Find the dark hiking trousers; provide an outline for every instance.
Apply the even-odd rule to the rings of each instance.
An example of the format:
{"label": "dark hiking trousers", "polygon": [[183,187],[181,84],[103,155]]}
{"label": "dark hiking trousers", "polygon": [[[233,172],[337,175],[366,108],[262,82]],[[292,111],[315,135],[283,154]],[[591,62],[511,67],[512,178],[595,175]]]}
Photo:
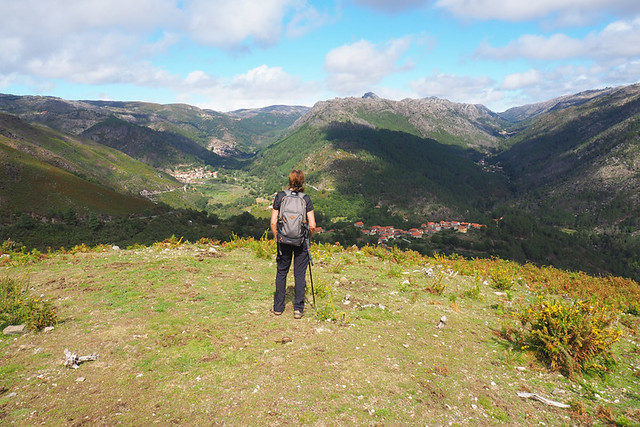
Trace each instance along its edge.
{"label": "dark hiking trousers", "polygon": [[309,260],[308,253],[305,246],[293,246],[285,244],[278,244],[277,266],[277,270],[275,282],[276,287],[273,310],[276,312],[283,312],[285,305],[285,296],[287,275],[290,269],[292,258],[294,266],[295,291],[294,304],[294,310],[304,311],[305,291],[306,286],[305,275]]}

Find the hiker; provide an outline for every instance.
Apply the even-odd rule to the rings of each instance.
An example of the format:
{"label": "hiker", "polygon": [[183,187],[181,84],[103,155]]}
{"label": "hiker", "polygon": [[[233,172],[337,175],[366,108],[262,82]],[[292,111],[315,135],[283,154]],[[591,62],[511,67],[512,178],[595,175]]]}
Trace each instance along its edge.
{"label": "hiker", "polygon": [[308,239],[314,233],[316,226],[313,204],[310,197],[304,193],[304,173],[300,170],[292,170],[289,175],[289,190],[278,192],[274,200],[270,223],[271,230],[277,242],[277,270],[275,282],[276,289],[274,295],[273,314],[280,315],[284,312],[285,304],[286,281],[292,260],[294,265],[295,291],[294,304],[294,318],[299,319],[303,316],[306,284],[305,275],[309,262]]}

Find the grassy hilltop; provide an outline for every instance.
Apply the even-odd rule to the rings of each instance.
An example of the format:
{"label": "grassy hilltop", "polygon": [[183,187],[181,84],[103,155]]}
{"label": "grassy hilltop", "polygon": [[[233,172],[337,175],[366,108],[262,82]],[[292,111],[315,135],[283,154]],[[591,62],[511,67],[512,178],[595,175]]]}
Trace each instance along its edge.
{"label": "grassy hilltop", "polygon": [[[207,241],[188,243],[171,239],[151,246],[117,250],[107,245],[46,254],[4,251],[0,256],[0,280],[24,283],[29,289],[18,304],[46,300],[56,308],[58,322],[53,330],[0,338],[0,415],[1,423],[23,425],[117,425],[179,425],[441,425],[450,424],[487,425],[637,425],[640,421],[640,365],[639,336],[640,288],[632,280],[601,278],[503,261],[420,256],[416,253],[370,247],[359,249],[327,245],[313,245],[317,311],[308,305],[304,319],[294,321],[290,294],[283,317],[270,315],[275,269],[274,242],[238,239],[223,244]],[[561,356],[577,337],[555,335],[560,341],[536,348],[536,338],[546,337],[529,333],[545,319],[549,326],[559,322],[579,337],[582,346],[568,357]],[[76,371],[62,366],[65,348],[81,356],[98,352],[99,360],[82,363]],[[559,408],[517,396],[518,391],[533,393],[571,406]],[[445,315],[445,327],[435,327]]]}

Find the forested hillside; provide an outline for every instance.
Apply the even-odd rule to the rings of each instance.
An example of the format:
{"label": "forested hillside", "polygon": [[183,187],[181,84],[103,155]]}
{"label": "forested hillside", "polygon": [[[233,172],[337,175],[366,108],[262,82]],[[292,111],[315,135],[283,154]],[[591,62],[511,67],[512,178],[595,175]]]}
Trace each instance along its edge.
{"label": "forested hillside", "polygon": [[495,158],[502,167],[525,206],[539,215],[552,211],[560,224],[596,227],[629,227],[636,231],[640,225],[640,132],[640,84],[608,91],[603,95],[574,106],[556,110],[537,118],[525,129],[512,139],[513,146]]}
{"label": "forested hillside", "polygon": [[319,211],[329,217],[346,217],[354,220],[381,221],[388,213],[416,221],[425,218],[439,218],[460,215],[465,211],[469,217],[479,217],[498,201],[508,198],[507,184],[502,176],[486,172],[468,157],[464,150],[407,132],[377,128],[346,122],[333,122],[324,128],[308,124],[302,125],[286,138],[262,151],[251,167],[253,173],[265,178],[267,193],[279,190],[292,167],[302,167],[307,173],[313,187],[309,189],[315,197]]}

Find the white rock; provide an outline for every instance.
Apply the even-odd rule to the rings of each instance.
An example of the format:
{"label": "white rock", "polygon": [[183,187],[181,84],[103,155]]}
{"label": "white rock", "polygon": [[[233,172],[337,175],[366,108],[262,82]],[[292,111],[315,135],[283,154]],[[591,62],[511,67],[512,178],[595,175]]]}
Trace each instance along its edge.
{"label": "white rock", "polygon": [[19,335],[24,333],[25,331],[26,325],[22,324],[23,325],[11,325],[4,328],[3,333],[5,335]]}

